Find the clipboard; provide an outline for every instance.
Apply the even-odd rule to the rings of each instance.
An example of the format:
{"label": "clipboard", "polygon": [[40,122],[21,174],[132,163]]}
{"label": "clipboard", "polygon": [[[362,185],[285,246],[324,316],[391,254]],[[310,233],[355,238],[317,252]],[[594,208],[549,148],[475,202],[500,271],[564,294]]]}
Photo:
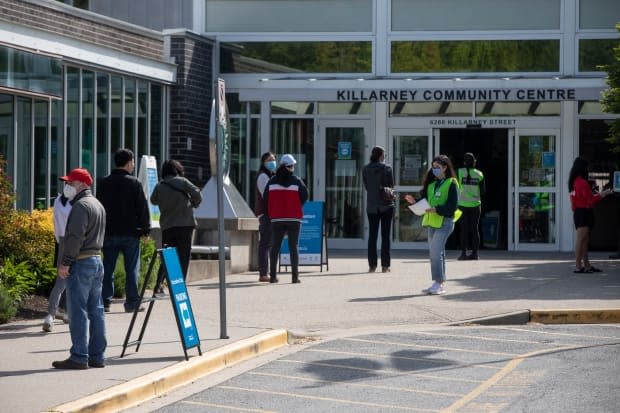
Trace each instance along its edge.
{"label": "clipboard", "polygon": [[409,205],[408,208],[415,214],[419,216],[421,216],[425,214],[427,209],[431,207],[425,197],[419,201],[412,205]]}

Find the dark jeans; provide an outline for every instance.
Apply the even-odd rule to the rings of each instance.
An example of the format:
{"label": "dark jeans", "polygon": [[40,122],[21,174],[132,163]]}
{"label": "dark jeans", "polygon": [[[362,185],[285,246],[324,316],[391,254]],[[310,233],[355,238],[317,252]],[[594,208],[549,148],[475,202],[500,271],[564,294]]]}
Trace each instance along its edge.
{"label": "dark jeans", "polygon": [[285,221],[283,222],[271,222],[272,238],[272,247],[270,253],[270,276],[275,277],[277,273],[277,267],[278,257],[280,253],[281,244],[285,234],[288,234],[288,241],[293,278],[298,276],[299,254],[298,245],[301,223],[294,221]]}
{"label": "dark jeans", "polygon": [[187,276],[191,253],[192,238],[194,227],[189,226],[185,227],[173,227],[162,231],[162,245],[165,247],[176,247],[184,279],[185,280]]}
{"label": "dark jeans", "polygon": [[459,208],[462,212],[462,215],[459,221],[460,227],[460,243],[461,249],[464,253],[468,249],[472,249],[472,253],[477,253],[480,243],[480,236],[478,228],[481,214],[481,206],[473,207],[467,207],[459,206]]}
{"label": "dark jeans", "polygon": [[381,227],[381,267],[390,267],[391,263],[390,249],[391,247],[391,229],[394,212],[394,208],[390,207],[385,211],[380,212],[376,214],[367,214],[369,222],[368,255],[368,263],[370,268],[377,268],[377,241],[379,229],[379,224]]}
{"label": "dark jeans", "polygon": [[271,222],[269,218],[266,214],[262,214],[259,219],[259,233],[258,256],[258,261],[259,275],[264,276],[268,275],[269,265],[268,267],[269,259],[269,253],[270,255],[272,233],[271,228]]}
{"label": "dark jeans", "polygon": [[114,271],[119,253],[122,253],[124,258],[124,265],[126,277],[125,282],[125,290],[126,296],[124,305],[126,310],[134,310],[140,303],[140,299],[138,291],[138,281],[140,262],[140,241],[138,237],[124,236],[109,236],[104,239],[103,252],[103,258],[104,274],[102,292],[102,296],[104,305],[109,306],[114,296]]}

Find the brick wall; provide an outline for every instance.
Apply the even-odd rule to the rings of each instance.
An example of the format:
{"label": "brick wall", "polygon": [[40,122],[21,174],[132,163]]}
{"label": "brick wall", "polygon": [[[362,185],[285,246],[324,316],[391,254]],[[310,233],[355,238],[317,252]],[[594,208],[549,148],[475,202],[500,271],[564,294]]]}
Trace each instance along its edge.
{"label": "brick wall", "polygon": [[163,35],[99,15],[73,8],[58,2],[50,2],[39,0],[0,0],[0,20],[10,23],[55,34],[145,58],[162,61],[164,57]]}
{"label": "brick wall", "polygon": [[[199,186],[203,186],[208,180],[210,176],[209,147],[209,120],[213,94],[212,77],[212,62],[213,42],[190,33],[185,33],[178,35],[172,35],[170,41],[170,55],[175,58],[177,66],[177,83],[171,86],[170,121],[170,133],[169,150],[170,158],[179,160],[185,167],[186,177]],[[191,150],[188,150],[188,138],[191,138]]]}

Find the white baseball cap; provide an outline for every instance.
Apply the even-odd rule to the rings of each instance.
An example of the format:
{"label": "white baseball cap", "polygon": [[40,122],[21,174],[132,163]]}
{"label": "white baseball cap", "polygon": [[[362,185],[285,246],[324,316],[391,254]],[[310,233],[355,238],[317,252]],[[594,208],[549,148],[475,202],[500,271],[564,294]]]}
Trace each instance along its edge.
{"label": "white baseball cap", "polygon": [[294,157],[290,154],[284,154],[280,159],[280,165],[291,166],[296,164],[297,163]]}

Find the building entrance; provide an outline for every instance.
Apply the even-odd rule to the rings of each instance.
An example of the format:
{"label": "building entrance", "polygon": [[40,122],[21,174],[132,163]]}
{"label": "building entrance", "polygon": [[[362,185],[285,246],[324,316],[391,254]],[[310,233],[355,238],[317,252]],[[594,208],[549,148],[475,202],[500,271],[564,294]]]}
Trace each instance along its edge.
{"label": "building entrance", "polygon": [[[483,199],[480,227],[482,249],[508,249],[508,226],[509,218],[507,202],[509,186],[509,133],[509,129],[491,129],[469,128],[467,129],[440,129],[439,134],[439,153],[447,155],[454,164],[455,170],[463,166],[463,155],[467,152],[473,153],[477,160],[477,168],[484,173],[486,184],[486,195]],[[458,223],[447,244],[447,249],[460,249],[460,229]]]}

